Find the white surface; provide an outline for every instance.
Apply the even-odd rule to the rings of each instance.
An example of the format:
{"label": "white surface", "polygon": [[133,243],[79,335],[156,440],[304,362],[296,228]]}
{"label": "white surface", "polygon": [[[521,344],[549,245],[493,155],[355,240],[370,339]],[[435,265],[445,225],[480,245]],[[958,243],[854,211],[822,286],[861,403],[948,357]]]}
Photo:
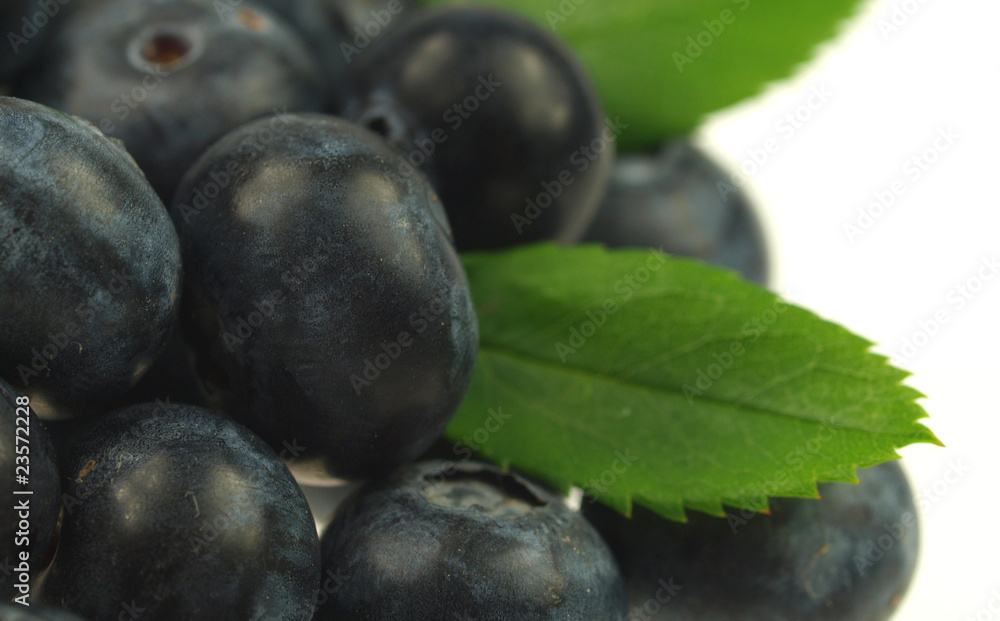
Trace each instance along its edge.
{"label": "white surface", "polygon": [[[927,395],[928,424],[948,447],[918,446],[903,449],[904,463],[922,503],[923,541],[917,576],[896,621],[1000,619],[1000,541],[996,527],[1000,509],[997,480],[1000,466],[1000,273],[964,298],[959,286],[972,285],[983,260],[1000,257],[1000,156],[1000,3],[992,0],[876,0],[798,77],[767,89],[763,96],[714,116],[698,135],[700,142],[735,167],[769,139],[776,141],[775,153],[752,175],[752,189],[765,205],[778,261],[776,288],[794,301],[878,343],[880,351],[914,374],[907,382]],[[859,213],[898,180],[904,193],[858,236],[850,237],[844,225],[858,225]],[[807,102],[815,87],[832,93],[793,134],[780,120]],[[950,130],[960,136],[944,151],[916,179],[912,159],[932,147],[939,132]],[[916,334],[935,316],[946,321],[927,339]],[[896,9],[908,19],[896,31],[884,29]],[[906,348],[915,338],[923,347]]]}

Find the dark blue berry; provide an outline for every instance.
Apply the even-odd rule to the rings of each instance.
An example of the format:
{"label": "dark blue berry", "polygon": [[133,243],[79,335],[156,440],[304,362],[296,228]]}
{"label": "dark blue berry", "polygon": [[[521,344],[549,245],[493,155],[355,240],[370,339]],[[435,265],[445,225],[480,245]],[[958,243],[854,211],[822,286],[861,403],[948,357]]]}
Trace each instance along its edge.
{"label": "dark blue berry", "polygon": [[436,461],[409,466],[385,480],[369,484],[340,506],[321,540],[324,575],[336,578],[334,588],[326,589],[314,621],[438,621],[456,619],[483,621],[539,621],[543,620],[614,621],[625,619],[625,599],[621,576],[609,549],[585,519],[564,505],[560,499],[518,476],[484,464]]}
{"label": "dark blue berry", "polygon": [[650,155],[637,154],[620,156],[616,162],[606,197],[583,240],[603,242],[611,247],[637,246],[658,248],[667,253],[698,258],[707,262],[739,271],[747,279],[766,286],[769,272],[767,248],[758,218],[745,192],[733,184],[732,178],[702,152],[685,139],[667,145],[660,152]]}
{"label": "dark blue berry", "polygon": [[88,120],[108,135],[122,140],[165,202],[169,202],[184,172],[211,143],[242,124],[277,111],[321,110],[326,103],[325,86],[318,62],[292,27],[273,14],[249,3],[223,12],[206,0],[110,0],[74,11],[55,31],[36,72],[18,86],[18,94]]}
{"label": "dark blue berry", "polygon": [[899,465],[892,462],[859,471],[860,484],[830,483],[818,486],[822,499],[772,499],[770,515],[732,512],[724,519],[695,513],[686,524],[670,522],[638,506],[632,520],[600,505],[585,505],[585,513],[614,549],[627,582],[632,614],[653,621],[714,621],[725,618],[746,621],[885,621],[893,615],[914,573],[919,543],[919,531],[912,493]]}
{"label": "dark blue berry", "polygon": [[291,115],[257,122],[237,130],[212,147],[187,175],[171,210],[182,240],[185,269],[185,319],[190,341],[198,348],[198,370],[228,410],[266,439],[302,476],[362,478],[383,474],[417,457],[438,437],[460,403],[471,376],[478,343],[477,325],[464,272],[449,237],[446,216],[422,174],[401,175],[395,153],[375,134],[342,120],[318,115]]}
{"label": "dark blue berry", "polygon": [[127,611],[139,612],[143,621],[245,621],[249,620],[302,621],[312,614],[320,581],[318,537],[306,500],[282,461],[252,432],[220,415],[194,407],[150,405],[127,407],[99,420],[60,448],[66,514],[58,551],[37,592],[39,601],[95,619],[128,618]]}
{"label": "dark blue berry", "polygon": [[447,209],[459,250],[496,248],[543,239],[573,240],[585,230],[603,193],[612,162],[617,128],[607,126],[590,82],[568,49],[550,34],[518,16],[490,9],[458,7],[426,11],[373,41],[352,59],[350,101],[343,109],[346,116],[385,135],[404,155],[403,169],[418,168],[427,173]]}
{"label": "dark blue berry", "polygon": [[141,377],[163,346],[174,317],[180,289],[180,254],[177,236],[163,205],[127,152],[88,124],[37,104],[11,98],[0,98],[0,318],[0,375],[31,400],[32,406],[41,417],[55,417],[96,410],[120,397]]}

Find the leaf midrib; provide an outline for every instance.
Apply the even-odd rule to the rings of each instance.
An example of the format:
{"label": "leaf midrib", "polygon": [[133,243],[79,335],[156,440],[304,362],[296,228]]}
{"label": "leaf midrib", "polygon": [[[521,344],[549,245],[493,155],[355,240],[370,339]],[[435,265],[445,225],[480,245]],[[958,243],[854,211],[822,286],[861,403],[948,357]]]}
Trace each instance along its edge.
{"label": "leaf midrib", "polygon": [[[480,352],[487,351],[532,365],[552,369],[553,372],[579,376],[591,381],[601,382],[659,394],[667,394],[673,397],[683,397],[683,391],[675,388],[667,388],[639,383],[630,383],[609,375],[604,375],[568,364],[558,364],[547,359],[534,357],[509,347],[480,342]],[[725,409],[741,409],[764,416],[768,416],[801,423],[809,423],[823,427],[823,422],[812,419],[799,417],[786,412],[768,410],[749,405],[738,404],[705,395],[698,398]],[[906,437],[901,434],[879,431],[844,424],[837,427],[857,432],[902,437]],[[810,370],[816,367],[811,362]]]}

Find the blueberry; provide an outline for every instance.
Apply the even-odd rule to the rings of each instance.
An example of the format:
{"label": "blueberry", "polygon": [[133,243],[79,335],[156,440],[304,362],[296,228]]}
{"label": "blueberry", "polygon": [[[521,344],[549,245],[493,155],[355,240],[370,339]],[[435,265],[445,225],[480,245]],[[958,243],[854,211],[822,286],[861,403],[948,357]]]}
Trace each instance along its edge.
{"label": "blueberry", "polygon": [[312,614],[320,578],[318,537],[306,500],[282,461],[252,432],[220,415],[194,407],[145,404],[122,409],[100,419],[70,444],[59,447],[64,480],[63,491],[67,510],[58,551],[36,594],[41,603],[71,610],[91,619],[116,619],[141,610],[141,620],[244,621],[251,619],[302,621]]}
{"label": "blueberry", "polygon": [[198,369],[229,410],[290,459],[297,475],[309,478],[376,476],[417,457],[438,437],[459,405],[469,382],[479,339],[465,274],[449,237],[446,216],[423,176],[398,173],[398,155],[375,134],[345,121],[319,115],[290,115],[249,124],[215,144],[187,174],[171,210],[182,240],[185,269],[185,304],[183,314],[190,340],[198,349]]}
{"label": "blueberry", "polygon": [[127,153],[91,126],[38,104],[10,98],[0,98],[0,318],[0,375],[29,397],[35,412],[44,417],[66,416],[96,409],[120,396],[139,379],[163,346],[175,314],[180,284],[180,253],[177,237],[165,208]]}
{"label": "blueberry", "polygon": [[[0,380],[0,504],[0,565],[6,569],[0,576],[0,600],[9,600],[28,593],[31,581],[49,562],[54,548],[61,508],[60,478],[54,448],[46,431],[28,405],[26,399],[20,396],[6,383]],[[16,476],[26,476],[27,484],[17,481]],[[29,526],[26,532],[22,528],[25,520]]]}
{"label": "blueberry", "polygon": [[11,604],[0,602],[0,621],[84,621],[81,617],[66,611],[51,608],[32,605],[30,607],[18,604]]}
{"label": "blueberry", "polygon": [[613,157],[614,129],[605,126],[601,110],[589,81],[568,49],[551,35],[520,17],[491,9],[455,7],[427,11],[377,39],[352,59],[349,103],[343,108],[344,115],[385,135],[407,157],[400,169],[420,168],[427,173],[448,212],[459,250],[499,248],[542,239],[575,240],[588,224],[604,190]]}
{"label": "blueberry", "polygon": [[[313,56],[321,65],[327,87],[340,86],[346,75],[347,62],[341,49],[342,33],[338,30],[331,30],[328,23],[329,16],[325,6],[318,0],[130,0],[134,2],[153,2],[159,4],[175,4],[180,1],[200,4],[212,10],[221,21],[239,14],[243,8],[257,12],[270,13],[295,31]],[[68,4],[67,9],[89,9],[102,4],[114,3],[120,0],[74,0]],[[324,88],[323,92],[328,95],[336,95],[330,88]]]}
{"label": "blueberry", "polygon": [[36,0],[5,0],[0,16],[0,34],[4,35],[0,47],[0,82],[5,82],[13,77],[38,53],[49,23],[49,17],[38,5]]}
{"label": "blueberry", "polygon": [[183,173],[206,148],[230,130],[278,110],[322,110],[326,101],[320,66],[295,31],[274,15],[247,5],[221,13],[207,0],[112,0],[74,11],[55,31],[36,72],[21,83],[16,91],[28,98],[91,121],[105,133],[123,141],[164,201],[169,202]]}
{"label": "blueberry", "polygon": [[228,5],[221,5],[218,0],[199,0],[211,5],[221,12],[239,10],[240,6],[262,8],[271,12],[286,22],[296,30],[320,64],[325,86],[324,92],[329,98],[327,107],[342,101],[344,84],[346,80],[348,65],[347,58],[342,49],[342,45],[346,42],[345,34],[339,30],[330,27],[328,12],[320,0],[242,0],[238,2],[230,0]]}
{"label": "blueberry", "polygon": [[600,505],[585,505],[585,512],[615,551],[625,575],[633,614],[652,621],[715,621],[725,619],[748,621],[796,621],[803,618],[821,621],[883,621],[892,616],[913,575],[920,540],[913,497],[900,465],[891,462],[859,471],[860,484],[830,483],[818,486],[822,499],[772,499],[770,515],[733,512],[725,519],[696,514],[685,524],[667,521],[638,506],[631,521]]}
{"label": "blueberry", "polygon": [[339,32],[346,45],[341,47],[341,51],[345,58],[351,58],[369,46],[371,42],[387,32],[399,26],[417,13],[413,5],[415,0],[320,0],[334,31]]}
{"label": "blueberry", "polygon": [[768,277],[767,250],[760,225],[753,207],[745,193],[733,185],[732,177],[686,139],[668,144],[655,155],[635,154],[619,157],[613,170],[607,195],[583,240],[602,242],[611,247],[637,246],[658,248],[667,253],[698,258],[710,263],[740,271],[745,278],[766,286]]}
{"label": "blueberry", "polygon": [[532,621],[536,620],[617,621],[625,618],[624,586],[611,552],[587,521],[556,498],[517,475],[484,464],[435,461],[413,465],[384,480],[369,484],[339,507],[321,542],[325,583],[315,621],[391,620],[396,621],[439,621],[457,619],[484,621]]}

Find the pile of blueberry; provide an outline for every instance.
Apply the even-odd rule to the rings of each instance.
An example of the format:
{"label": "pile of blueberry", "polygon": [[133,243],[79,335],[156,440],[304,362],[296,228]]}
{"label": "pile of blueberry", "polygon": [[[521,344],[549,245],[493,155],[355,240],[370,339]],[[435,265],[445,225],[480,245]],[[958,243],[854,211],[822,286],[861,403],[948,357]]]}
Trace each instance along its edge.
{"label": "pile of blueberry", "polygon": [[[765,285],[768,269],[761,228],[743,194],[719,193],[727,174],[684,138],[653,152],[615,156],[615,143],[626,123],[606,116],[582,66],[555,36],[512,14],[485,8],[416,9],[404,0],[20,0],[6,3],[0,21],[8,46],[1,48],[0,163],[0,588],[0,621],[529,620],[880,620],[890,617],[914,570],[918,537],[912,495],[897,464],[863,470],[860,485],[821,485],[822,500],[775,500],[771,515],[698,516],[676,525],[638,507],[632,520],[588,501],[581,511],[557,493],[518,474],[468,459],[472,452],[439,440],[469,385],[478,347],[477,322],[459,251],[498,249],[541,240],[650,246],[730,267]],[[366,481],[341,504],[320,538],[301,485],[335,485]]]}

